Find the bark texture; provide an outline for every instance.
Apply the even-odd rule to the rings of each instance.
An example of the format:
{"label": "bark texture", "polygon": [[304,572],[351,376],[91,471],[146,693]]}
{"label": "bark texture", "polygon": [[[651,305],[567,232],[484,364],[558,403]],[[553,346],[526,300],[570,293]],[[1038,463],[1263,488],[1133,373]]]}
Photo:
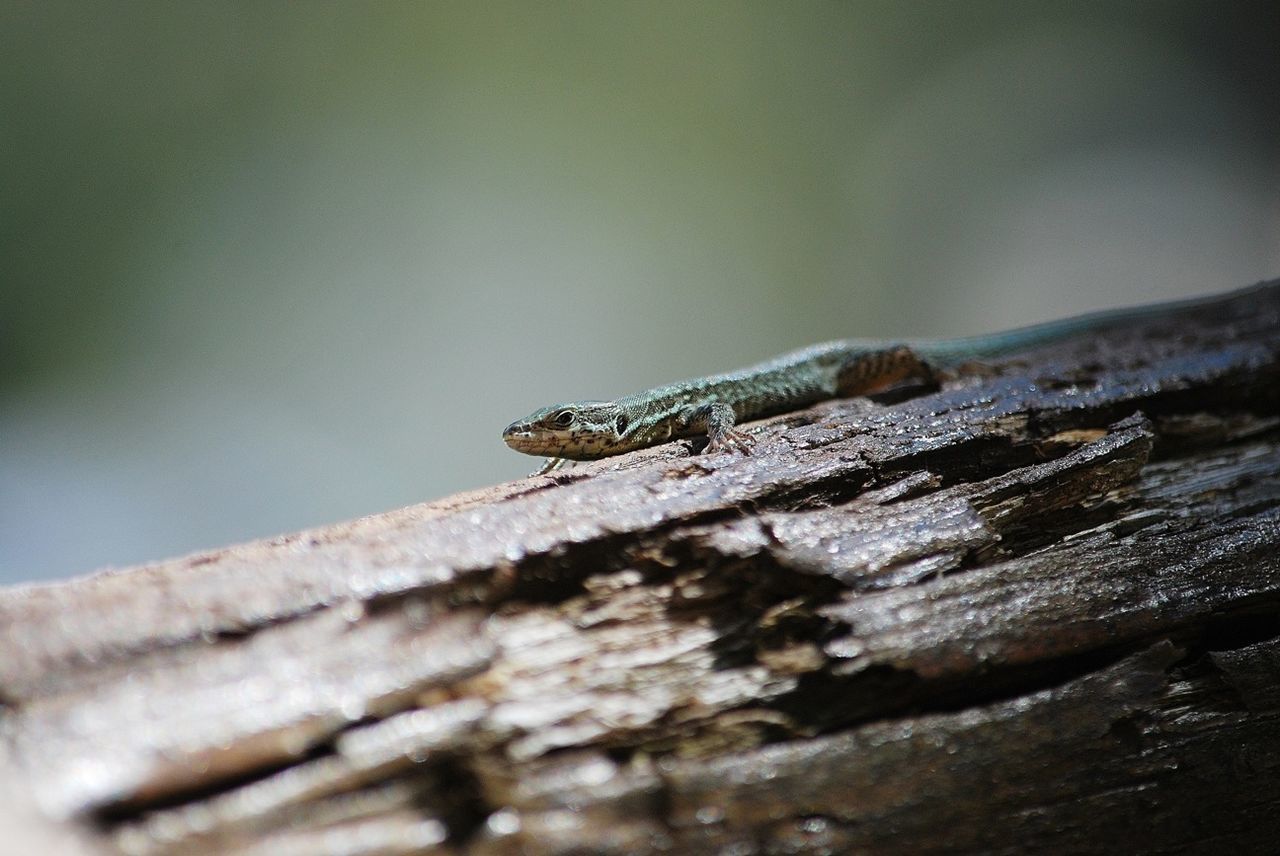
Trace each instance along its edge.
{"label": "bark texture", "polygon": [[835,401],[759,424],[754,455],[693,456],[684,442],[318,530],[60,584],[0,591],[0,822],[23,852],[162,854],[588,853],[1273,852],[1280,835],[1280,282],[1233,294],[1206,308],[1034,350],[937,387],[909,386],[875,398]]}

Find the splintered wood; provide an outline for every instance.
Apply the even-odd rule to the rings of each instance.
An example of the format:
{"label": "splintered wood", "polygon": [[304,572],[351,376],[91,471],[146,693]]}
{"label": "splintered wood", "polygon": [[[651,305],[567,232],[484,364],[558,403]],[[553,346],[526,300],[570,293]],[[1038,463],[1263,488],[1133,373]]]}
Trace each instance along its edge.
{"label": "splintered wood", "polygon": [[1272,852],[1280,830],[1280,282],[1270,283],[1178,317],[1138,322],[1001,360],[976,377],[825,404],[756,425],[754,454],[695,456],[683,442],[327,528],[61,584],[0,590],[0,819],[13,852],[168,854],[639,853]]}

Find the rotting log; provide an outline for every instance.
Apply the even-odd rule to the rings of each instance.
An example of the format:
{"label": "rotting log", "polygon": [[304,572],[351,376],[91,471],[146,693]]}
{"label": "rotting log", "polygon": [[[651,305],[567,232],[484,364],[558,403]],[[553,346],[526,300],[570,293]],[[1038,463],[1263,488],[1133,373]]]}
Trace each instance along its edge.
{"label": "rotting log", "polygon": [[822,405],[757,424],[754,455],[693,456],[683,442],[322,529],[64,583],[0,591],[0,822],[21,852],[164,854],[806,852],[1273,852],[1280,835],[1280,281],[1233,294],[1198,310],[1070,340],[995,362],[973,376]]}

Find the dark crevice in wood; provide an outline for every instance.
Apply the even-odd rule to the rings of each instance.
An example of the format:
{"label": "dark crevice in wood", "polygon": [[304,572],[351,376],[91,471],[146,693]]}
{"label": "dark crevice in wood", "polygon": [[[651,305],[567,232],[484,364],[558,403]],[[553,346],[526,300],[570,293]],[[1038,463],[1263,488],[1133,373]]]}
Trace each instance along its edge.
{"label": "dark crevice in wood", "polygon": [[427,794],[419,804],[425,813],[439,817],[448,828],[450,844],[461,845],[473,838],[495,807],[488,803],[480,783],[465,759],[450,757],[437,761],[432,768],[435,780],[441,784],[438,788]]}
{"label": "dark crevice in wood", "polygon": [[155,795],[143,795],[120,801],[103,803],[88,813],[87,820],[107,829],[154,812],[200,802],[262,780],[304,763],[333,755],[332,741],[326,741],[311,747],[304,753],[286,760],[263,765],[212,780],[203,781],[187,789],[177,788]]}
{"label": "dark crevice in wood", "polygon": [[[1071,656],[1022,665],[984,670],[980,684],[965,676],[942,680],[923,680],[913,672],[875,665],[851,677],[818,672],[803,676],[797,690],[768,704],[796,721],[800,733],[831,734],[884,719],[959,711],[1005,701],[1009,701],[1059,686],[1103,670],[1167,638],[1163,636],[1130,639],[1121,645],[1087,650]],[[1280,603],[1271,601],[1264,612],[1245,603],[1240,609],[1221,615],[1205,628],[1175,628],[1168,635],[1183,653],[1172,669],[1179,674],[1201,671],[1209,654],[1280,641]]]}

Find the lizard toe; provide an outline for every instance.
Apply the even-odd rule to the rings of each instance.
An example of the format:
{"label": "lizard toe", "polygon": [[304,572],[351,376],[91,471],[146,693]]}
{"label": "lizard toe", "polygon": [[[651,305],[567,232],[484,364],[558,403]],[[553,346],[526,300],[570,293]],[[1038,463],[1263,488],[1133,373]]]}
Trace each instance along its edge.
{"label": "lizard toe", "polygon": [[754,440],[751,436],[741,431],[730,429],[710,438],[704,450],[704,454],[724,452],[736,452],[746,455],[750,455]]}

